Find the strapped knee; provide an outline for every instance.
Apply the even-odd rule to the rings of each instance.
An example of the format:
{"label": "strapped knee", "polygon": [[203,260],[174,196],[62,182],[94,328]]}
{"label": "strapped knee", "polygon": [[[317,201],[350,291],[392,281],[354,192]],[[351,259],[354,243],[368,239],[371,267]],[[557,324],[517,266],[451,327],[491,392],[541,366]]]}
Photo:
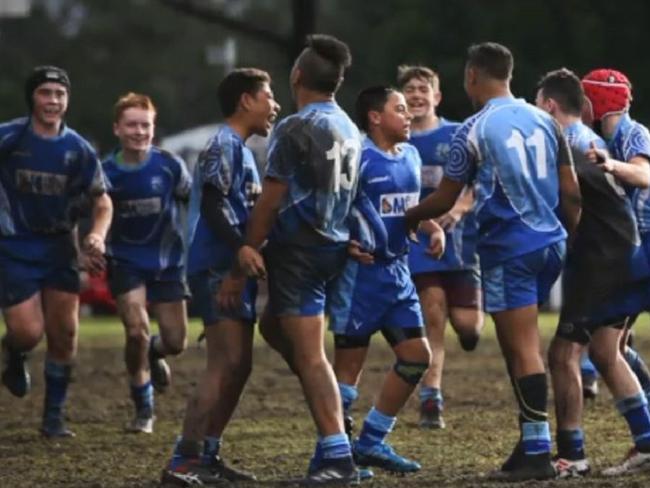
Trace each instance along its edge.
{"label": "strapped knee", "polygon": [[398,359],[393,368],[396,374],[407,383],[411,385],[416,386],[428,368],[429,364],[425,362],[410,362]]}

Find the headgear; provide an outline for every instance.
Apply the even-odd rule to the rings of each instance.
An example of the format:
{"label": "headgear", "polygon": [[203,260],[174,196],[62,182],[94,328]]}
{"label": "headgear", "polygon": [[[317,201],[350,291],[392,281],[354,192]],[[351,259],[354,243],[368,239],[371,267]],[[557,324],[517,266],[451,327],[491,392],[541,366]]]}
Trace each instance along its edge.
{"label": "headgear", "polygon": [[606,115],[622,113],[626,112],[632,99],[631,90],[631,84],[626,76],[622,73],[618,71],[610,69],[598,69],[590,72],[582,79],[582,83],[585,94],[591,103],[593,114],[593,121],[601,121]]}
{"label": "headgear", "polygon": [[42,84],[50,82],[58,83],[66,87],[69,96],[71,86],[69,77],[64,69],[54,66],[39,66],[34,68],[32,72],[25,82],[25,93],[26,101],[30,111],[33,109],[33,93]]}

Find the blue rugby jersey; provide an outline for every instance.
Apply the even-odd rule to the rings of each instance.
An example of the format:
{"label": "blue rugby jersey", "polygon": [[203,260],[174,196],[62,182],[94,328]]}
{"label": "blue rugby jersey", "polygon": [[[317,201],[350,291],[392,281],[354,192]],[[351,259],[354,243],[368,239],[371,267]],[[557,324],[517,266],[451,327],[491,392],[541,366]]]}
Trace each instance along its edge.
{"label": "blue rugby jersey", "polygon": [[360,241],[362,247],[382,259],[392,259],[406,254],[409,249],[409,241],[404,219],[404,214],[407,209],[417,204],[420,191],[420,177],[421,159],[416,149],[411,144],[400,144],[398,153],[393,155],[378,148],[368,137],[363,144],[358,192],[352,215],[352,237]]}
{"label": "blue rugby jersey", "polygon": [[153,146],[145,160],[137,164],[129,164],[122,162],[119,150],[109,156],[103,163],[103,168],[109,183],[109,193],[112,199],[114,208],[112,225],[107,241],[107,254],[136,268],[148,270],[161,270],[171,267],[181,266],[184,258],[183,232],[179,202],[188,199],[191,183],[191,179],[183,161],[170,153]]}
{"label": "blue rugby jersey", "polygon": [[[106,190],[106,184],[99,160],[92,146],[76,132],[64,124],[56,137],[44,138],[34,133],[26,117],[0,124],[0,239],[12,249],[7,248],[12,255],[29,260],[36,258],[31,254],[42,252],[24,243],[28,241],[37,242],[52,237],[70,233],[76,224],[83,199],[102,195]],[[11,242],[17,242],[12,248]]]}
{"label": "blue rugby jersey", "polygon": [[250,149],[246,147],[241,137],[225,123],[210,140],[201,155],[195,169],[192,185],[188,222],[188,255],[187,264],[188,274],[212,268],[223,270],[229,269],[235,258],[234,250],[216,236],[201,213],[201,202],[204,184],[214,185],[223,195],[223,210],[228,221],[243,234],[250,212],[257,197],[261,191],[260,181],[254,157]]}
{"label": "blue rugby jersey", "polygon": [[559,200],[558,154],[562,137],[556,124],[549,115],[522,100],[511,97],[499,97],[491,100],[476,114],[465,121],[454,136],[450,150],[449,161],[445,169],[445,176],[452,180],[464,183],[475,183],[475,213],[479,227],[478,251],[483,266],[490,267],[514,257],[528,253],[565,239],[567,234],[557,215]]}
{"label": "blue rugby jersey", "polygon": [[287,182],[288,189],[269,239],[283,243],[310,246],[341,244],[349,240],[349,224],[348,219],[357,184],[361,145],[361,138],[357,128],[342,109],[334,102],[311,103],[280,122],[273,132],[269,147],[266,176]]}
{"label": "blue rugby jersey", "polygon": [[[612,138],[608,142],[608,146],[610,153],[614,159],[626,162],[636,156],[641,156],[650,160],[650,134],[647,128],[641,124],[633,120],[628,114],[624,114],[619,121]],[[631,194],[636,215],[639,231],[643,234],[650,232],[650,189],[629,188],[628,190]]]}
{"label": "blue rugby jersey", "polygon": [[[470,211],[456,224],[452,230],[446,233],[446,245],[444,253],[438,260],[427,253],[428,237],[423,233],[418,234],[418,243],[412,243],[409,255],[409,268],[413,274],[428,272],[465,270],[478,267],[478,257],[476,251],[477,227],[473,212]],[[444,168],[447,163],[450,146],[453,135],[461,125],[441,118],[438,128],[419,132],[412,132],[409,142],[416,147],[422,159],[421,180],[422,184],[420,200],[424,198],[437,189],[444,173]]]}

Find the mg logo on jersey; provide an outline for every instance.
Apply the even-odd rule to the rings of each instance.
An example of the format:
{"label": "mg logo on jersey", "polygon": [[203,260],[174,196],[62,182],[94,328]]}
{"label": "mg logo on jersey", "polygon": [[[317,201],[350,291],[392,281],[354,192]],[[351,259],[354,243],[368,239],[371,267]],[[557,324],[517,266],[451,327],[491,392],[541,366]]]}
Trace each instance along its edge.
{"label": "mg logo on jersey", "polygon": [[414,206],[418,203],[419,193],[394,193],[390,194],[385,194],[380,196],[380,217],[400,217],[404,215],[407,209]]}
{"label": "mg logo on jersey", "polygon": [[151,178],[151,187],[154,192],[162,192],[163,188],[163,180],[161,176],[155,176]]}
{"label": "mg logo on jersey", "polygon": [[447,157],[450,150],[450,144],[448,143],[439,143],[436,147],[435,153],[435,157],[436,161],[442,162],[446,162]]}
{"label": "mg logo on jersey", "polygon": [[68,166],[76,160],[78,156],[78,154],[76,151],[72,151],[68,150],[70,151],[65,151],[63,158],[63,162],[65,166]]}

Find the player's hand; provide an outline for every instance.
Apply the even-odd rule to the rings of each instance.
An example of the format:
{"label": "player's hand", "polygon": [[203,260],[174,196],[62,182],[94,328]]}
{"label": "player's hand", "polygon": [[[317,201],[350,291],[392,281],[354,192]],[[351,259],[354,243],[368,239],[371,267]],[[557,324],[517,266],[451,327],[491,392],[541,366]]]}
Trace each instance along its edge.
{"label": "player's hand", "polygon": [[430,234],[429,239],[429,244],[425,252],[430,255],[437,259],[439,259],[443,254],[445,249],[446,243],[446,237],[444,229],[439,225],[432,221],[433,226],[434,226]]}
{"label": "player's hand", "polygon": [[420,225],[420,221],[412,216],[413,215],[411,211],[413,207],[407,210],[404,216],[404,219],[406,227],[407,233],[415,233]]}
{"label": "player's hand", "polygon": [[591,162],[598,165],[604,172],[610,173],[614,171],[615,162],[609,158],[607,151],[600,149],[596,147],[593,141],[590,143],[590,147],[587,151],[586,156],[589,160]]}
{"label": "player's hand", "polygon": [[461,218],[462,216],[459,211],[453,209],[436,219],[436,222],[446,231],[450,231],[454,228]]}
{"label": "player's hand", "polygon": [[92,276],[97,276],[101,274],[106,268],[106,260],[104,256],[100,254],[82,252],[80,258],[80,267],[88,272]]}
{"label": "player's hand", "polygon": [[83,245],[83,250],[86,254],[93,255],[102,255],[106,252],[104,238],[100,235],[96,233],[91,232],[84,238]]}
{"label": "player's hand", "polygon": [[246,276],[235,276],[231,273],[228,273],[223,280],[216,294],[216,300],[219,308],[226,310],[235,310],[241,306],[242,300],[242,295],[246,282]]}
{"label": "player's hand", "polygon": [[363,250],[359,242],[351,240],[348,245],[348,252],[351,257],[356,260],[364,264],[370,264],[374,263],[374,259],[373,255]]}
{"label": "player's hand", "polygon": [[237,256],[239,266],[246,276],[262,279],[266,279],[266,271],[263,258],[259,252],[252,247],[244,244],[239,250]]}

